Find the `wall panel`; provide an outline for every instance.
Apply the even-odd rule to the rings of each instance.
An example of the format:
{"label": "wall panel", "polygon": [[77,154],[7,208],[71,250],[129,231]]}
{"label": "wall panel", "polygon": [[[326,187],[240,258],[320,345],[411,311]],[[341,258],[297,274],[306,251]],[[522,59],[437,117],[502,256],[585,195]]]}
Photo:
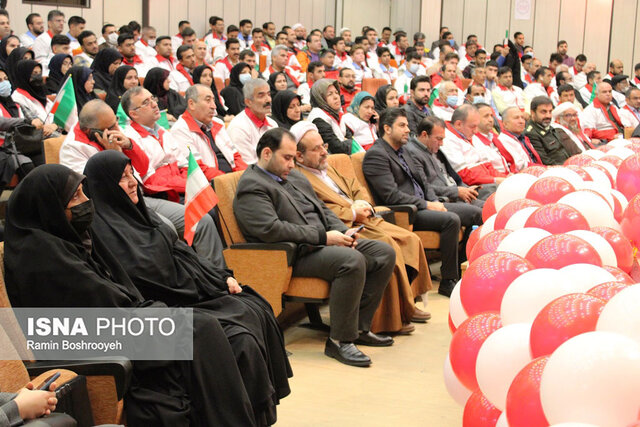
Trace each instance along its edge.
{"label": "wall panel", "polygon": [[104,23],[103,20],[103,0],[91,0],[92,8],[85,8],[81,9],[82,17],[87,21],[86,28],[94,32],[99,39],[101,35],[101,28]]}
{"label": "wall panel", "polygon": [[[126,24],[132,20],[135,20],[142,24],[142,0],[105,0],[104,7],[103,18],[104,20],[112,23],[118,27]],[[176,28],[173,32],[177,32],[177,20],[176,23]],[[185,17],[186,15],[186,8],[185,10]]]}
{"label": "wall panel", "polygon": [[[372,26],[378,30],[390,24],[390,0],[346,0],[344,3],[343,26],[352,29],[352,39],[361,34],[361,30],[364,25]],[[403,27],[405,25],[397,25]]]}
{"label": "wall panel", "polygon": [[559,19],[560,6],[561,0],[536,0],[535,21],[536,24],[532,40],[536,56],[541,59],[542,63],[546,65],[550,54],[557,51]]}
{"label": "wall panel", "polygon": [[[534,22],[537,0],[530,0],[531,4],[530,9],[530,19],[526,20],[519,20],[515,19],[515,14],[516,0],[511,0],[510,9],[510,17],[509,21],[510,25],[509,37],[513,40],[513,35],[517,32],[522,32],[525,36],[525,45],[532,45],[533,39],[535,24]],[[544,27],[543,31],[547,31],[547,25],[549,21],[545,19]],[[504,34],[501,39],[504,37]]]}
{"label": "wall panel", "polygon": [[[278,29],[286,24],[292,26],[300,20],[301,9],[306,6],[301,4],[300,0],[272,0],[272,14],[275,18],[276,13],[281,15],[280,21],[276,23]],[[278,8],[273,6],[278,2]]]}
{"label": "wall panel", "polygon": [[442,26],[447,26],[457,40],[461,39],[463,31],[463,22],[465,3],[470,3],[476,1],[482,1],[480,0],[447,0],[443,2],[441,17]]}
{"label": "wall panel", "polygon": [[586,10],[586,1],[574,0],[562,0],[560,7],[560,23],[558,35],[558,39],[567,41],[570,55],[575,57],[577,55],[584,52],[587,56],[590,62],[593,58],[589,55],[590,49],[584,50],[584,30]]}
{"label": "wall panel", "polygon": [[584,49],[587,53],[589,60],[596,64],[597,69],[602,70],[607,70],[609,41],[612,11],[612,0],[600,0],[598,1],[587,1],[586,24],[586,30],[584,33]]}
{"label": "wall panel", "polygon": [[442,0],[422,0],[422,2],[420,17],[420,28],[421,32],[425,33],[428,45],[427,48],[430,47],[430,42],[438,38],[440,25],[440,17],[442,9]]}
{"label": "wall panel", "polygon": [[616,0],[613,5],[613,15],[611,31],[610,50],[610,54],[609,61],[616,58],[622,60],[625,67],[625,74],[632,75],[635,62],[633,61],[634,47],[634,43],[629,41],[633,39],[633,35],[636,31],[637,22],[636,17],[638,4],[636,0]]}
{"label": "wall panel", "polygon": [[456,34],[455,35],[459,45],[466,42],[467,35],[474,34],[479,37],[478,38],[479,43],[485,47],[486,43],[484,39],[485,33],[485,28],[487,9],[487,2],[480,0],[481,1],[466,0],[463,16],[463,24],[464,22],[462,33]]}
{"label": "wall panel", "polygon": [[640,62],[640,27],[637,23],[640,18],[640,3],[636,6],[636,11],[635,20],[636,24],[634,34],[634,43],[633,60],[631,64],[630,63],[628,68],[630,74],[632,72],[633,68],[630,67]]}
{"label": "wall panel", "polygon": [[206,10],[206,0],[188,0],[187,17],[186,19],[190,21],[192,27],[196,32],[197,38],[202,38],[209,30],[208,19],[210,15],[207,15]]}
{"label": "wall panel", "polygon": [[230,22],[226,22],[224,11],[224,2],[219,1],[215,0],[206,0],[206,18],[208,24],[208,19],[212,16],[217,16],[222,17],[225,21],[225,28],[232,23]]}
{"label": "wall panel", "polygon": [[509,29],[510,15],[510,0],[487,0],[487,15],[485,31],[485,46],[488,50],[489,55],[492,51],[493,45],[498,43],[502,43],[505,35],[505,30]]}

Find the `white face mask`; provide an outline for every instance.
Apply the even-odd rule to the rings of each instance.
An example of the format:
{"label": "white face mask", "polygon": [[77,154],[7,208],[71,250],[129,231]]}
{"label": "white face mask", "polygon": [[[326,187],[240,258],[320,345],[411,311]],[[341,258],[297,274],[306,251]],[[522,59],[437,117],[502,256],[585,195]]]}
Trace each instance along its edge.
{"label": "white face mask", "polygon": [[153,39],[149,39],[147,42],[150,47],[155,47],[156,43],[156,39],[154,37]]}
{"label": "white face mask", "polygon": [[114,32],[114,33],[109,34],[106,40],[107,43],[115,47],[117,44],[118,34]]}
{"label": "white face mask", "polygon": [[0,83],[0,97],[7,97],[11,95],[11,86],[10,81],[6,80],[1,82]]}
{"label": "white face mask", "polygon": [[412,74],[416,74],[419,69],[419,64],[412,63],[409,67],[409,70]]}
{"label": "white face mask", "polygon": [[252,79],[252,77],[250,73],[246,73],[244,74],[240,74],[239,77],[240,82],[244,85],[245,84],[250,80]]}

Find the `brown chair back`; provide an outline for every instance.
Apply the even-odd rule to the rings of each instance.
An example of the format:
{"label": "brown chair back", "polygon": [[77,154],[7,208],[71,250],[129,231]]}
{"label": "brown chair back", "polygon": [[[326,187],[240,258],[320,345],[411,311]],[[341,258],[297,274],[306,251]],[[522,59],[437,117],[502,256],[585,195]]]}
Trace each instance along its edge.
{"label": "brown chair back", "polygon": [[44,147],[45,161],[48,164],[59,164],[59,154],[60,150],[66,136],[60,136],[58,137],[45,139],[43,142]]}
{"label": "brown chair back", "polygon": [[466,91],[468,87],[469,87],[472,82],[472,79],[468,79],[462,78],[464,79],[461,79],[462,88],[460,88],[464,91]]}
{"label": "brown chair back", "polygon": [[219,77],[214,77],[214,80],[217,91],[220,92],[224,89],[225,85],[225,83],[223,79]]}
{"label": "brown chair back", "polygon": [[632,137],[632,135],[635,129],[634,127],[625,127],[624,130],[624,138],[627,139],[631,139]]}
{"label": "brown chair back", "polygon": [[246,241],[240,230],[233,211],[233,201],[235,197],[238,183],[243,171],[239,171],[218,176],[214,178],[214,187],[219,200],[217,207],[218,207],[220,224],[226,244],[229,246],[236,243],[245,243]]}
{"label": "brown chair back", "polygon": [[146,77],[140,77],[138,78],[139,80],[139,86],[141,86],[142,88],[145,78]]}
{"label": "brown chair back", "polygon": [[362,186],[366,189],[370,199],[369,202],[373,204],[372,194],[364,175],[362,166],[364,158],[366,152],[362,152],[351,155],[351,160],[353,168],[355,175]]}
{"label": "brown chair back", "polygon": [[378,78],[363,78],[362,83],[362,91],[365,91],[369,93],[374,97],[379,87],[389,84],[386,79]]}
{"label": "brown chair back", "polygon": [[353,164],[353,160],[349,156],[345,154],[333,154],[328,157],[328,162],[339,174],[347,179],[355,179],[360,185],[364,191],[366,197],[364,199],[373,205],[373,201],[370,193],[366,184],[361,184],[361,179],[356,173],[355,168]]}

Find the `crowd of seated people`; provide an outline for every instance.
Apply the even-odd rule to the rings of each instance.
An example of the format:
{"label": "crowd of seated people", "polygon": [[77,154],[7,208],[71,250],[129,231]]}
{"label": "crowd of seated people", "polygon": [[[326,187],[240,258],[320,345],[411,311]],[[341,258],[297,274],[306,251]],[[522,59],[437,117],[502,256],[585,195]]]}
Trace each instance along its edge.
{"label": "crowd of seated people", "polygon": [[[25,18],[29,30],[18,37],[9,29],[0,41],[0,138],[22,123],[42,131],[42,138],[62,138],[58,165],[44,165],[40,156],[9,199],[5,238],[6,283],[12,305],[17,307],[90,306],[138,307],[146,305],[194,307],[195,315],[194,360],[187,364],[169,363],[161,369],[135,369],[136,382],[125,398],[129,423],[158,425],[157,418],[192,421],[196,425],[270,425],[276,421],[276,404],[288,394],[291,373],[278,324],[269,305],[252,288],[236,281],[222,254],[226,244],[217,231],[215,209],[198,222],[192,246],[185,245],[185,197],[190,154],[208,181],[241,171],[233,204],[234,216],[246,242],[293,242],[299,246],[292,263],[292,277],[317,277],[329,283],[329,331],[324,354],[350,366],[371,366],[372,360],[358,346],[392,346],[394,334],[410,334],[432,316],[415,305],[433,285],[421,233],[437,232],[442,263],[437,292],[449,297],[460,276],[467,239],[473,227],[482,224],[482,205],[505,178],[531,165],[559,165],[572,155],[611,141],[640,124],[640,63],[629,78],[620,60],[612,60],[605,75],[583,53],[570,58],[567,43],[561,40],[548,62],[535,57],[522,32],[505,44],[480,46],[477,35],[468,35],[460,45],[446,26],[428,50],[425,34],[383,29],[364,27],[361,34],[331,26],[309,31],[300,23],[278,29],[271,21],[257,28],[247,18],[226,27],[223,17],[211,16],[208,34],[198,34],[188,21],[179,21],[177,36],[163,35],[136,22],[87,30],[85,19],[52,9],[45,18],[34,12]],[[53,122],[52,105],[68,78],[73,82],[78,121],[66,129]],[[415,209],[411,230],[395,224],[380,210],[408,204]],[[332,159],[350,158],[351,173],[331,164]],[[46,273],[32,267],[34,259],[51,266]],[[47,282],[46,291],[34,285]]]}

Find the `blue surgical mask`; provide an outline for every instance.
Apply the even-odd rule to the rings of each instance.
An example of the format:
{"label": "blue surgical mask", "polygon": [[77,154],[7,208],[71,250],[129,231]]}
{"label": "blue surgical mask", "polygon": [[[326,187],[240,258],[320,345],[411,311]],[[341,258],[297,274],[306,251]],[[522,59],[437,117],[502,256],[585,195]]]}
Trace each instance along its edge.
{"label": "blue surgical mask", "polygon": [[7,80],[0,82],[0,97],[7,97],[11,95],[11,83]]}
{"label": "blue surgical mask", "polygon": [[474,96],[473,100],[473,104],[475,104],[485,102],[485,98],[482,96],[477,95],[479,96]]}
{"label": "blue surgical mask", "polygon": [[455,40],[453,39],[449,40],[448,41],[450,45],[451,46],[453,47],[455,43]]}
{"label": "blue surgical mask", "polygon": [[449,95],[451,96],[447,96],[446,103],[451,107],[455,107],[457,104],[458,100],[458,96],[456,95]]}
{"label": "blue surgical mask", "polygon": [[419,68],[419,64],[412,63],[414,64],[410,64],[409,68],[409,72],[415,75],[418,72]]}
{"label": "blue surgical mask", "polygon": [[250,73],[244,73],[246,74],[241,74],[239,75],[239,79],[243,86],[249,81],[253,78],[252,77]]}

